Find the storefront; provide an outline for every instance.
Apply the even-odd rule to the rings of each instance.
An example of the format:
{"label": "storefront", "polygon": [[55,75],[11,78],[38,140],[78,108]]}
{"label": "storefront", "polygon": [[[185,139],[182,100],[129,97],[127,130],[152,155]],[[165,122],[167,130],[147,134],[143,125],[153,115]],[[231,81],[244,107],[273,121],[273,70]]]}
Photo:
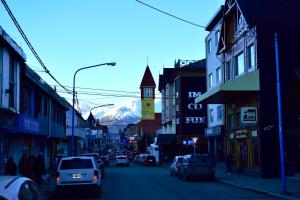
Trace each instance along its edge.
{"label": "storefront", "polygon": [[220,162],[224,162],[225,160],[225,149],[224,126],[222,125],[216,125],[218,126],[210,127],[205,129],[205,137],[208,138],[208,149],[209,153],[213,154],[216,159],[216,161]]}

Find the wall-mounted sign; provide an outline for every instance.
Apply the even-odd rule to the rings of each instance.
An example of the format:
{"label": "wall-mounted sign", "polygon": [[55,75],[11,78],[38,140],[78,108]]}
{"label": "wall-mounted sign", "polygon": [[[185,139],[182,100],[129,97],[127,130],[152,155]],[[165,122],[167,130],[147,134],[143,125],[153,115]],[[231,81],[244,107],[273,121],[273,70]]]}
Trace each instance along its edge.
{"label": "wall-mounted sign", "polygon": [[255,107],[241,107],[241,122],[244,123],[256,123],[257,121],[257,108]]}

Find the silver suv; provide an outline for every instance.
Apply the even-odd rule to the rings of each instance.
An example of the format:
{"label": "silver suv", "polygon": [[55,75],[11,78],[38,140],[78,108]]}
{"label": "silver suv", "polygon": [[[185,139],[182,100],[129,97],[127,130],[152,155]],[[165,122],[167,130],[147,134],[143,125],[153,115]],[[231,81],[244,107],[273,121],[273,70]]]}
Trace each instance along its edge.
{"label": "silver suv", "polygon": [[97,197],[101,195],[102,183],[102,179],[101,174],[95,160],[93,156],[78,156],[76,157],[65,157],[61,159],[59,163],[58,168],[56,175],[56,190],[59,191],[68,190],[72,190],[76,191],[79,188],[83,189],[92,190]]}

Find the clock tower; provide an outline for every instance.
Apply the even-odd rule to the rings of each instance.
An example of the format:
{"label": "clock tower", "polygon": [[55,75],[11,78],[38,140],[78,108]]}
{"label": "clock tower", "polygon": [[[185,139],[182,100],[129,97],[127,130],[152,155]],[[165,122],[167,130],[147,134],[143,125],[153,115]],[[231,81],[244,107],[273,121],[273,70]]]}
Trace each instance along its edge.
{"label": "clock tower", "polygon": [[154,103],[155,97],[155,91],[156,85],[151,72],[149,66],[147,65],[143,78],[140,85],[141,94],[142,110],[142,120],[155,120],[155,107]]}

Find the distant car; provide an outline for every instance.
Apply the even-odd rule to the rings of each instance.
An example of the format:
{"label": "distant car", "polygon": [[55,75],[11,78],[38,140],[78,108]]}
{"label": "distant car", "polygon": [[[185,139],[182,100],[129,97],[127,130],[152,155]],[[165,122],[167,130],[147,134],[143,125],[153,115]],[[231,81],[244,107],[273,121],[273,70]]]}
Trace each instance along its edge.
{"label": "distant car", "polygon": [[143,165],[144,161],[146,158],[146,156],[149,154],[140,154],[138,162],[138,164]]}
{"label": "distant car", "polygon": [[185,156],[175,156],[171,165],[170,166],[170,175],[173,176],[177,176],[178,174],[178,169],[181,164],[183,160],[183,157]]}
{"label": "distant car", "polygon": [[100,196],[102,188],[102,179],[100,171],[96,164],[94,157],[90,156],[79,156],[75,157],[66,157],[62,158],[59,164],[58,169],[56,176],[56,191],[72,190],[76,191],[78,188],[82,189],[91,190],[96,197]]}
{"label": "distant car", "polygon": [[110,162],[108,156],[100,156],[100,158],[104,163],[104,164],[107,168],[110,164]]}
{"label": "distant car", "polygon": [[178,178],[186,180],[191,179],[196,179],[203,178],[213,180],[215,179],[215,163],[214,159],[211,155],[205,154],[197,154],[195,155],[185,155],[183,159],[182,163],[179,167],[178,174]]}
{"label": "distant car", "polygon": [[156,166],[156,160],[155,156],[151,155],[146,155],[145,160],[144,158],[143,165],[146,166]]}
{"label": "distant car", "polygon": [[129,161],[127,157],[128,156],[122,155],[118,156],[116,156],[116,166],[121,166],[121,165],[125,166],[129,166]]}
{"label": "distant car", "polygon": [[0,199],[3,200],[25,200],[29,199],[40,200],[46,200],[46,198],[37,184],[30,179],[25,177],[17,176],[0,176]]}
{"label": "distant car", "polygon": [[139,159],[140,155],[137,155],[135,156],[133,161],[135,162],[133,163],[138,163],[139,161]]}

